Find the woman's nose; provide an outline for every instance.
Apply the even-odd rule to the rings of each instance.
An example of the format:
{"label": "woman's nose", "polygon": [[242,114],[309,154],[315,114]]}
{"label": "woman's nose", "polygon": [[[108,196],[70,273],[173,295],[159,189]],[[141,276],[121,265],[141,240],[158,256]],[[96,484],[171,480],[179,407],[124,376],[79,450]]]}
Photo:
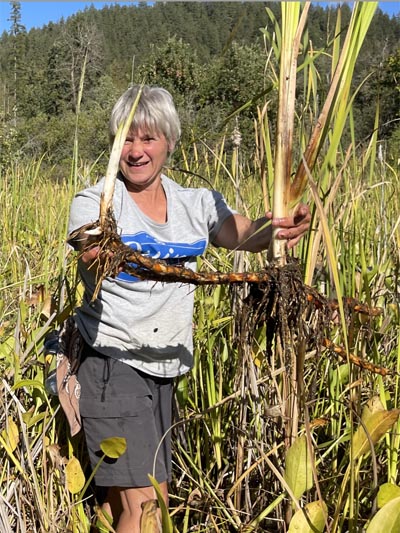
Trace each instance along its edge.
{"label": "woman's nose", "polygon": [[131,144],[130,149],[129,151],[131,156],[136,158],[141,156],[142,154],[143,156],[143,143],[139,140],[133,140]]}

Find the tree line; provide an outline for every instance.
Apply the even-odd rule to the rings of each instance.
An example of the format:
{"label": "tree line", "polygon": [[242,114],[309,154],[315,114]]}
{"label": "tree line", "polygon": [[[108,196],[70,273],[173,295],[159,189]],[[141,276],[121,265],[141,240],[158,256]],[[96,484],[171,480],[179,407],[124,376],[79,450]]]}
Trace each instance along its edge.
{"label": "tree line", "polygon": [[[4,165],[16,160],[39,157],[45,153],[49,163],[63,169],[67,168],[72,154],[72,140],[77,131],[79,143],[79,156],[86,161],[95,161],[102,155],[106,162],[108,145],[107,122],[112,106],[119,95],[132,83],[144,82],[164,86],[173,94],[181,115],[184,141],[203,135],[210,143],[225,130],[228,134],[238,124],[243,138],[243,149],[250,152],[254,147],[253,123],[257,115],[257,106],[268,100],[273,118],[277,95],[274,86],[274,68],[265,69],[266,59],[271,45],[266,37],[272,28],[266,7],[279,19],[280,9],[278,2],[143,2],[131,6],[109,5],[99,10],[92,6],[64,20],[27,31],[21,22],[21,7],[19,2],[10,2],[10,30],[0,36],[0,162]],[[378,9],[358,61],[354,83],[360,87],[356,97],[354,118],[357,143],[366,142],[373,131],[376,102],[381,102],[380,137],[388,140],[400,138],[398,122],[400,105],[399,75],[400,71],[400,18],[388,16]],[[330,44],[335,28],[337,6],[326,8],[313,5],[308,20],[308,42],[304,44],[303,54],[307,54],[311,45],[314,50],[323,49],[318,65],[320,79],[318,85],[322,98],[330,76]],[[344,27],[350,18],[350,8],[345,5],[340,8]],[[298,100],[302,100],[301,79],[299,75]]]}

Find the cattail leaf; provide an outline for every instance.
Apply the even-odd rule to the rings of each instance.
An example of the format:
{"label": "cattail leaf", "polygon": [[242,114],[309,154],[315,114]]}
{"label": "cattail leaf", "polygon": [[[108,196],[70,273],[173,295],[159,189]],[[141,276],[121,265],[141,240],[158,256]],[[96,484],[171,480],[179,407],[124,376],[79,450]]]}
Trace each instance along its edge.
{"label": "cattail leaf", "polygon": [[296,512],[291,520],[288,531],[288,533],[321,533],[324,531],[327,514],[327,505],[322,501],[314,501],[316,502],[311,502],[304,507],[304,509],[300,509]]}
{"label": "cattail leaf", "polygon": [[[174,529],[172,521],[169,515],[167,507],[162,494],[160,486],[156,480],[153,476],[149,475],[150,481],[155,490],[157,497],[158,505],[161,511],[161,515],[162,527],[161,531],[164,533],[173,533]],[[148,529],[149,533],[154,530]]]}
{"label": "cattail leaf", "polygon": [[12,417],[8,417],[7,428],[2,431],[1,435],[3,439],[9,448],[11,452],[14,452],[19,442],[19,432],[18,427]]}
{"label": "cattail leaf", "polygon": [[126,452],[127,443],[126,445],[126,439],[122,437],[112,437],[103,440],[100,444],[100,448],[107,457],[117,459]]}
{"label": "cattail leaf", "polygon": [[85,483],[85,477],[79,461],[76,457],[71,457],[67,464],[65,468],[65,472],[67,481],[67,487],[71,494],[76,494],[81,491]]}
{"label": "cattail leaf", "polygon": [[366,530],[366,533],[398,533],[400,530],[400,496],[390,501],[376,513]]}
{"label": "cattail leaf", "polygon": [[98,506],[95,506],[95,513],[97,518],[96,523],[97,530],[101,533],[106,533],[106,532],[110,533],[115,533],[115,529],[111,525],[113,521],[112,517],[103,509]]}
{"label": "cattail leaf", "polygon": [[303,158],[299,165],[294,179],[291,186],[291,200],[296,201],[301,195],[305,188],[307,180],[307,168],[312,172],[318,155],[329,133],[330,137],[329,147],[324,159],[322,168],[318,174],[323,175],[326,168],[334,161],[350,109],[351,95],[350,88],[353,81],[353,73],[358,54],[378,4],[377,2],[362,2],[355,5],[341,52],[339,52],[341,29],[341,14],[339,9],[335,32],[336,37],[333,43],[332,68],[332,78],[326,98],[312,132],[306,149]]}
{"label": "cattail leaf", "polygon": [[388,482],[380,486],[378,491],[377,498],[377,502],[378,508],[382,508],[390,501],[396,498],[400,498],[400,487],[392,483]]}
{"label": "cattail leaf", "polygon": [[300,498],[305,491],[310,489],[313,485],[312,460],[308,449],[306,436],[302,435],[296,439],[288,450],[286,456],[286,464],[284,478],[296,498]]}
{"label": "cattail leaf", "polygon": [[[292,153],[295,111],[295,102],[297,63],[301,38],[306,22],[309,7],[309,3],[304,4],[301,14],[301,2],[281,2],[282,38],[280,58],[279,75],[278,115],[276,137],[276,147],[274,173],[273,212],[275,217],[284,217],[289,214],[290,190],[290,182],[292,171]],[[280,228],[273,228],[269,257],[282,267],[286,261],[286,250],[284,241],[275,238]]]}
{"label": "cattail leaf", "polygon": [[400,414],[400,409],[388,410],[381,410],[376,412],[370,413],[365,421],[363,420],[364,425],[359,426],[353,436],[353,453],[355,458],[356,458],[366,453],[370,450],[370,441],[374,446],[392,426],[397,420]]}

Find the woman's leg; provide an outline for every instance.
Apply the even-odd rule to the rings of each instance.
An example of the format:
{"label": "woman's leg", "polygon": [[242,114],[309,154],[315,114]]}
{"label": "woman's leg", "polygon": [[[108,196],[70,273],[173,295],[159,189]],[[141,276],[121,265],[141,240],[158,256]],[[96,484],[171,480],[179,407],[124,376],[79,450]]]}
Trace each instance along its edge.
{"label": "woman's leg", "polygon": [[116,486],[108,488],[106,496],[101,504],[101,510],[105,513],[105,518],[109,521],[111,525],[116,526],[117,523],[122,512],[122,505],[119,490]]}
{"label": "woman's leg", "polygon": [[[140,529],[142,512],[142,504],[150,500],[154,500],[156,497],[153,487],[127,488],[111,487],[108,491],[107,497],[103,505],[103,510],[112,516],[115,528],[117,533],[140,533]],[[162,482],[160,486],[165,502],[168,506],[168,493],[167,482]]]}

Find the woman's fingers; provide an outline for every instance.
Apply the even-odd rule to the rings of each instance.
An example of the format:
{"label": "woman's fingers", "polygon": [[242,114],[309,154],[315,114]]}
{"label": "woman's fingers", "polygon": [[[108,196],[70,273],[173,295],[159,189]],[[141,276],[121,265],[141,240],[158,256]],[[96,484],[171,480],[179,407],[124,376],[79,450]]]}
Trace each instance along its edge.
{"label": "woman's fingers", "polygon": [[[293,248],[299,241],[305,233],[309,230],[311,218],[310,208],[304,204],[299,204],[295,212],[291,215],[287,217],[277,218],[272,218],[272,226],[280,228],[276,236],[276,238],[283,240],[287,240],[287,245],[288,249]],[[271,213],[266,213],[267,219],[272,217]]]}
{"label": "woman's fingers", "polygon": [[88,265],[92,262],[98,257],[100,249],[98,245],[84,252],[81,256],[82,261],[87,265]]}

